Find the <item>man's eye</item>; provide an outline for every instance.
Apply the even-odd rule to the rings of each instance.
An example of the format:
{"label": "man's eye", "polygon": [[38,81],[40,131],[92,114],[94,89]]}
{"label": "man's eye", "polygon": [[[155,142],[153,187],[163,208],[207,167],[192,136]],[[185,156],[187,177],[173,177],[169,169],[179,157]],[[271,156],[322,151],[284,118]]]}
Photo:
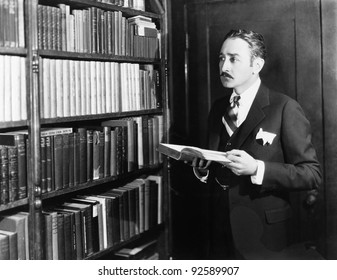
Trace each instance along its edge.
{"label": "man's eye", "polygon": [[238,61],[235,57],[231,57],[233,58],[230,58],[230,61],[233,63],[237,61]]}
{"label": "man's eye", "polygon": [[225,61],[225,57],[219,57],[220,62],[221,61]]}

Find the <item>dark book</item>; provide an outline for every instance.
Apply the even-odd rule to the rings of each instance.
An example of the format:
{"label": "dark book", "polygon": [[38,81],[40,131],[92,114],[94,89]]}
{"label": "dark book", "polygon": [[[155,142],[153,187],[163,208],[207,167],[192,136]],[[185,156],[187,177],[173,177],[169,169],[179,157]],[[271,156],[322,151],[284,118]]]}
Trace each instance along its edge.
{"label": "dark book", "polygon": [[111,166],[111,127],[104,127],[104,177],[107,177],[111,176],[110,168]]}
{"label": "dark book", "polygon": [[120,215],[121,219],[121,225],[123,228],[123,236],[121,237],[124,242],[130,238],[130,223],[129,204],[129,199],[128,190],[125,190],[117,188],[113,189],[108,192],[105,193],[108,194],[119,194],[120,212],[123,215]]}
{"label": "dark book", "polygon": [[89,8],[89,9],[91,17],[91,47],[92,53],[98,53],[97,50],[97,14],[97,10],[99,10],[95,7],[93,7]]}
{"label": "dark book", "polygon": [[21,199],[27,197],[27,149],[26,147],[27,135],[18,133],[0,133],[0,145],[12,146],[17,148],[17,167],[18,171],[17,178],[17,189],[18,187],[17,199]]}
{"label": "dark book", "polygon": [[83,183],[87,182],[87,129],[85,128],[77,128],[77,130],[79,137],[79,183]]}
{"label": "dark book", "polygon": [[46,164],[46,171],[45,169],[46,175],[46,191],[48,192],[52,191],[54,186],[53,185],[53,143],[52,138],[51,136],[47,136],[43,138],[45,138],[45,142]]}
{"label": "dark book", "polygon": [[93,130],[89,129],[87,131],[87,181],[92,181],[93,179]]}
{"label": "dark book", "polygon": [[83,214],[80,209],[75,209],[62,206],[58,206],[54,207],[54,210],[57,211],[67,213],[72,213],[73,218],[71,235],[72,239],[72,259],[82,260],[85,256],[84,251],[85,233],[83,229],[84,225]]}
{"label": "dark book", "polygon": [[106,212],[107,222],[108,238],[108,242],[109,246],[117,244],[121,241],[125,239],[123,238],[124,234],[124,226],[123,215],[124,217],[123,203],[121,202],[121,198],[122,194],[116,193],[107,192],[97,196],[106,199]]}
{"label": "dark book", "polygon": [[8,260],[10,259],[9,242],[9,236],[1,233],[0,231],[0,260]]}
{"label": "dark book", "polygon": [[78,133],[76,131],[74,134],[74,186],[78,185],[80,181],[80,138]]}
{"label": "dark book", "polygon": [[63,188],[68,188],[69,186],[69,153],[70,147],[69,138],[69,134],[64,134],[62,135],[63,137],[63,163],[62,168],[63,166],[63,172],[62,176],[63,178]]}
{"label": "dark book", "polygon": [[149,182],[149,228],[151,228],[157,225],[158,223],[158,185],[156,181],[156,180],[151,179],[147,179]]}
{"label": "dark book", "polygon": [[9,202],[12,202],[18,200],[19,187],[18,184],[18,148],[14,146],[8,146],[8,157],[9,177],[8,183],[9,197]]}
{"label": "dark book", "polygon": [[[98,248],[98,251],[102,250],[107,248],[106,224],[107,220],[107,218],[102,216],[105,215],[105,199],[92,195],[78,195],[75,199],[79,199],[84,201],[84,203],[88,203],[89,202],[93,207],[93,218],[95,225],[93,232],[93,236],[98,236],[97,240],[94,240],[94,243],[96,242],[99,244],[93,244],[94,250]],[[96,226],[97,228],[97,232],[95,232],[96,230]],[[94,220],[97,218],[97,221]]]}
{"label": "dark book", "polygon": [[7,204],[9,201],[9,190],[8,188],[9,184],[8,179],[9,181],[9,175],[8,156],[8,148],[5,146],[0,146],[0,195],[0,205],[3,204]]}
{"label": "dark book", "polygon": [[144,167],[148,167],[150,165],[149,150],[149,130],[148,121],[149,117],[147,116],[142,116],[142,125],[143,131],[142,135],[143,139],[143,155]]}
{"label": "dark book", "polygon": [[71,199],[72,202],[78,203],[86,205],[92,205],[91,210],[92,210],[91,214],[92,218],[91,229],[93,252],[97,252],[100,250],[99,223],[98,210],[98,206],[99,202],[85,198],[77,197]]}
{"label": "dark book", "polygon": [[130,172],[135,170],[138,169],[137,154],[137,150],[138,146],[136,143],[137,128],[135,125],[135,121],[132,119],[121,119],[119,120],[112,120],[106,121],[101,124],[104,126],[109,126],[114,127],[119,126],[123,127],[127,129],[127,135],[126,140],[127,142],[125,146],[127,150],[126,149],[127,167],[127,172]]}
{"label": "dark book", "polygon": [[[18,258],[17,238],[17,234],[18,233],[9,231],[1,230],[0,230],[0,234],[7,236],[8,236],[9,248],[9,259],[12,260],[17,260]],[[1,248],[0,250],[1,252]]]}
{"label": "dark book", "polygon": [[55,190],[58,190],[63,189],[63,136],[64,135],[60,134],[59,135],[55,135],[53,136],[54,146],[53,152],[54,156],[54,174]]}
{"label": "dark book", "polygon": [[76,203],[72,202],[66,202],[62,204],[62,206],[71,209],[79,210],[81,211],[82,219],[82,229],[84,234],[83,237],[84,243],[83,241],[84,247],[84,255],[85,257],[89,256],[93,253],[93,249],[92,228],[92,205]]}
{"label": "dark book", "polygon": [[50,260],[54,259],[53,258],[53,252],[52,225],[52,216],[48,213],[43,213],[44,227],[43,225],[44,239],[44,243],[45,259]]}
{"label": "dark book", "polygon": [[75,146],[74,140],[75,141],[74,137],[74,133],[70,133],[69,136],[69,148],[68,153],[69,161],[68,165],[69,169],[69,187],[73,187],[74,185],[74,177],[75,173],[74,169],[75,163],[74,157],[75,151],[74,152]]}
{"label": "dark book", "polygon": [[138,187],[130,184],[128,184],[119,188],[124,189],[130,190],[129,191],[129,206],[130,226],[130,233],[131,237],[137,234],[139,234],[139,222],[140,224],[139,215],[139,192]]}
{"label": "dark book", "polygon": [[111,142],[110,153],[110,175],[113,176],[117,176],[117,163],[118,159],[117,154],[117,130],[116,128],[112,128],[111,130],[111,134],[110,138]]}
{"label": "dark book", "polygon": [[41,166],[41,191],[42,193],[46,193],[47,191],[47,170],[46,151],[46,141],[45,137],[41,137],[40,140],[40,148]]}
{"label": "dark book", "polygon": [[57,213],[57,223],[58,241],[58,260],[65,260],[65,241],[64,222],[64,215],[61,213]]}
{"label": "dark book", "polygon": [[104,132],[99,130],[94,130],[93,133],[93,180],[95,180],[100,179],[104,177]]}

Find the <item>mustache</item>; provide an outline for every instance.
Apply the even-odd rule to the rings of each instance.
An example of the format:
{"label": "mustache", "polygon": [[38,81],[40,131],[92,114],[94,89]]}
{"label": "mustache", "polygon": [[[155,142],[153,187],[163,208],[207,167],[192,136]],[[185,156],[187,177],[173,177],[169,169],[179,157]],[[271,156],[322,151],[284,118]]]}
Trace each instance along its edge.
{"label": "mustache", "polygon": [[226,77],[229,78],[233,79],[235,78],[228,73],[226,72],[221,72],[220,76]]}

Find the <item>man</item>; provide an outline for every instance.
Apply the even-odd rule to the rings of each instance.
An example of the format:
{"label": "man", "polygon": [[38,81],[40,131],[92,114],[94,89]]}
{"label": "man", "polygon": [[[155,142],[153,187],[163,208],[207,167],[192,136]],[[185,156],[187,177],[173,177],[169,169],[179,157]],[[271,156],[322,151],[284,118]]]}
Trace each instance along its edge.
{"label": "man", "polygon": [[196,158],[191,164],[197,177],[208,184],[207,190],[208,202],[206,210],[208,225],[208,256],[212,259],[237,258],[250,259],[278,259],[293,258],[289,252],[291,242],[293,225],[291,221],[292,213],[289,197],[291,191],[317,190],[321,182],[321,171],[311,139],[310,125],[298,103],[289,97],[267,88],[260,80],[259,74],[264,65],[266,54],[263,36],[252,31],[233,30],[226,35],[220,51],[219,62],[220,79],[224,87],[233,89],[232,94],[216,101],[209,114],[209,126],[208,149],[226,151],[230,163],[223,165],[217,163],[204,161]]}

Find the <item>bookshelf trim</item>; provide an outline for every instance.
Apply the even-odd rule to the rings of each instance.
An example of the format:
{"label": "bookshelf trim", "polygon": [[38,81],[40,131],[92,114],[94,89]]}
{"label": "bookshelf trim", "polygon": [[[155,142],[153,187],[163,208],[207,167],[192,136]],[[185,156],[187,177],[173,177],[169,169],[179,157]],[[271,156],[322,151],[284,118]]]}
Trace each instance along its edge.
{"label": "bookshelf trim", "polygon": [[16,121],[4,122],[0,122],[0,128],[1,130],[4,129],[16,128],[23,127],[27,127],[28,125],[27,121],[23,120],[21,121]]}
{"label": "bookshelf trim", "polygon": [[[154,13],[125,7],[119,6],[115,4],[98,2],[90,0],[53,0],[54,4],[66,4],[74,8],[78,8],[95,7],[103,9],[101,10],[120,11],[130,17],[134,16],[141,15],[149,17],[156,19],[160,19],[161,15]],[[40,1],[40,4],[45,5],[50,5],[49,1]]]}
{"label": "bookshelf trim", "polygon": [[128,62],[133,63],[154,64],[158,64],[158,66],[161,62],[160,59],[154,59],[137,57],[129,56],[120,56],[109,54],[95,54],[91,53],[71,52],[62,51],[48,50],[39,50],[38,53],[39,56],[49,58],[71,59],[80,60],[86,60],[105,61]]}
{"label": "bookshelf trim", "polygon": [[164,110],[160,109],[151,109],[147,110],[135,111],[130,111],[113,113],[103,114],[85,115],[81,116],[63,117],[56,118],[44,119],[41,120],[41,124],[51,124],[58,123],[77,122],[88,121],[93,120],[93,121],[97,120],[110,119],[117,119],[125,117],[133,117],[145,115],[155,115],[162,114]]}
{"label": "bookshelf trim", "polygon": [[1,204],[0,207],[0,211],[3,211],[11,209],[22,206],[27,205],[28,205],[28,198],[23,198],[25,199],[22,199],[5,204]]}
{"label": "bookshelf trim", "polygon": [[26,56],[27,54],[27,49],[25,48],[21,48],[5,47],[0,47],[0,55],[13,55]]}
{"label": "bookshelf trim", "polygon": [[157,225],[139,234],[137,234],[124,241],[122,241],[110,247],[100,251],[94,253],[83,259],[88,260],[92,260],[97,259],[104,256],[105,255],[111,253],[120,249],[133,242],[144,238],[150,234],[158,233],[164,229],[165,223],[164,223]]}
{"label": "bookshelf trim", "polygon": [[123,174],[116,176],[112,176],[104,178],[91,181],[67,188],[53,191],[42,194],[42,198],[43,200],[71,193],[86,189],[100,185],[111,182],[118,182],[127,179],[133,179],[145,174],[158,171],[162,168],[162,164],[158,164],[148,167],[147,167]]}

